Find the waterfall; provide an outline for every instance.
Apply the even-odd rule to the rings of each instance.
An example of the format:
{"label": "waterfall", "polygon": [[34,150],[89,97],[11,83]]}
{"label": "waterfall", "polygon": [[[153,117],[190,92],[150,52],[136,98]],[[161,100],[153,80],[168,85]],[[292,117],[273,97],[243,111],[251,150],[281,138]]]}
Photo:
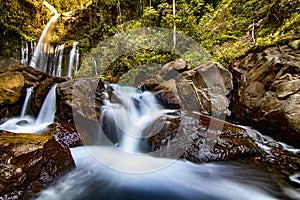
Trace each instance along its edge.
{"label": "waterfall", "polygon": [[49,37],[54,26],[59,18],[61,14],[57,13],[52,17],[51,18],[44,29],[36,47],[32,58],[30,64],[31,67],[36,68],[41,70],[45,70],[45,66],[47,66],[48,50],[49,46],[48,41],[49,41]]}
{"label": "waterfall", "polygon": [[95,75],[98,76],[98,67],[97,62],[93,56],[92,59],[93,57],[94,67]]}
{"label": "waterfall", "polygon": [[22,112],[21,117],[16,117],[12,118],[0,125],[0,130],[4,130],[13,132],[18,133],[38,133],[43,132],[44,129],[50,124],[54,121],[54,116],[56,109],[56,84],[52,86],[52,87],[48,93],[44,101],[38,116],[35,120],[35,116],[26,115],[26,109],[27,105],[29,105],[30,97],[30,92],[32,91],[32,87],[28,89],[23,107]]}
{"label": "waterfall", "polygon": [[102,127],[102,129],[113,133],[105,133],[111,135],[120,135],[119,147],[123,150],[127,152],[134,153],[138,153],[142,152],[141,145],[142,134],[144,129],[148,126],[155,122],[158,118],[162,117],[165,112],[162,108],[157,102],[154,95],[150,92],[142,92],[133,87],[116,85],[111,85],[114,94],[122,103],[112,103],[107,100],[104,105],[102,109],[103,116],[100,118],[101,124],[105,124],[103,120],[107,120],[114,123],[111,124],[112,127]]}
{"label": "waterfall", "polygon": [[28,113],[30,99],[33,89],[34,88],[27,88],[26,96],[24,101],[20,117],[22,118],[23,117]]}
{"label": "waterfall", "polygon": [[42,124],[47,123],[49,124],[53,122],[54,120],[55,113],[56,109],[56,84],[52,86],[45,99],[40,111],[36,120],[35,124]]}
{"label": "waterfall", "polygon": [[60,45],[58,45],[58,54],[57,67],[56,76],[61,77],[62,65],[63,58],[64,46],[66,45],[62,44]]}
{"label": "waterfall", "polygon": [[22,39],[21,41],[21,57],[20,61],[24,66],[28,66],[29,58],[29,48],[28,43],[23,41]]}
{"label": "waterfall", "polygon": [[[78,66],[78,52],[77,48],[78,42],[74,42],[73,45],[73,46],[70,52],[69,61],[68,76],[68,77],[72,78],[73,67],[75,64],[75,68],[79,67]],[[75,69],[75,71],[77,70],[79,69]]]}

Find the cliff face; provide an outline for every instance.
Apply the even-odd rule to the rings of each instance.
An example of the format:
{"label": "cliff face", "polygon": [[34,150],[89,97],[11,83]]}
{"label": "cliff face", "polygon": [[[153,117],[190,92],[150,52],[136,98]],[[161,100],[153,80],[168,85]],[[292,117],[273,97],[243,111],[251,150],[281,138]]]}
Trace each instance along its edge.
{"label": "cliff face", "polygon": [[[9,0],[1,2],[0,8],[0,37],[1,39],[0,44],[1,48],[0,53],[1,56],[9,56],[17,58],[20,58],[20,54],[19,50],[21,45],[21,40],[28,41],[37,41],[47,23],[53,14],[50,9],[45,6],[41,0]],[[55,0],[49,0],[48,3],[52,5],[60,13],[71,11],[76,9],[80,9],[87,5],[90,1],[78,0],[67,1]],[[52,41],[59,41],[65,33],[64,28],[64,21],[61,19],[52,37]]]}

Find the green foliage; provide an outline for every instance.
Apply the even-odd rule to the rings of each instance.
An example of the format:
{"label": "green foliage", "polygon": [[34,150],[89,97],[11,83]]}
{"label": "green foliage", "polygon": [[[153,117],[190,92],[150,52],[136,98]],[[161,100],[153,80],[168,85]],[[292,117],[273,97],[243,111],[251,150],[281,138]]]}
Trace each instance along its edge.
{"label": "green foliage", "polygon": [[248,1],[244,0],[224,0],[215,11],[213,15],[210,14],[202,17],[199,24],[199,36],[197,41],[210,51],[216,61],[220,61],[226,66],[233,59],[244,54],[250,50],[263,46],[273,45],[279,42],[299,37],[299,29],[300,23],[298,9],[300,3],[296,0],[292,0],[288,1],[284,0],[277,0],[270,2],[266,1],[252,0]]}

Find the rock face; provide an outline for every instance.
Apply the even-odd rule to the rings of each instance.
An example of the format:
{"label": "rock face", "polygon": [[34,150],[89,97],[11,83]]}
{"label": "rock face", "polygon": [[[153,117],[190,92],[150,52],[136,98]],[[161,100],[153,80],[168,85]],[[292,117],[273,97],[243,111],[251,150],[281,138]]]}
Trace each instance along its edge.
{"label": "rock face", "polygon": [[75,167],[75,165],[68,148],[63,146],[58,143],[50,136],[44,136],[32,134],[16,134],[3,131],[0,131],[0,178],[0,198],[7,199],[28,199],[33,194],[40,191],[45,185],[56,177],[65,173]]}
{"label": "rock face", "polygon": [[199,114],[190,115],[182,113],[182,116],[168,118],[164,125],[157,134],[151,133],[153,136],[149,138],[148,142],[152,151],[154,151],[153,155],[161,157],[167,156],[168,157],[182,157],[190,161],[197,163],[224,160],[243,158],[259,155],[260,151],[257,145],[249,135],[246,130],[230,123]]}
{"label": "rock face", "polygon": [[241,60],[235,61],[232,65],[236,89],[234,93],[233,106],[233,115],[234,119],[246,124],[253,125],[262,132],[271,136],[278,140],[286,142],[296,147],[300,147],[300,64],[300,50],[294,50],[286,45],[279,47],[271,47],[266,49],[259,53],[251,53]]}
{"label": "rock face", "polygon": [[204,114],[207,114],[213,116],[218,116],[226,114],[230,116],[230,112],[228,109],[230,102],[228,97],[230,93],[233,88],[232,77],[231,73],[226,69],[223,68],[220,64],[216,63],[207,63],[201,65],[196,68],[182,73],[180,76],[183,76],[178,81],[176,86],[180,97],[185,109],[191,111],[199,111]]}
{"label": "rock face", "polygon": [[73,117],[79,119],[85,119],[94,121],[98,121],[98,118],[100,114],[100,108],[103,104],[103,99],[104,83],[97,79],[86,78],[84,79],[75,79],[65,82],[58,84],[57,89],[57,110],[56,115],[59,120],[66,122],[74,122]]}
{"label": "rock face", "polygon": [[32,97],[31,106],[33,113],[37,115],[40,108],[47,94],[51,87],[54,83],[58,83],[68,80],[65,78],[53,77],[34,69],[34,68],[22,66],[19,61],[11,58],[3,58],[0,61],[0,113],[3,113],[0,118],[0,121],[5,121],[6,119],[19,114],[21,110],[24,99],[26,95],[26,88],[34,87],[34,91]]}
{"label": "rock face", "polygon": [[229,107],[230,101],[230,93],[233,88],[232,75],[228,70],[223,68],[219,63],[211,62],[203,64],[193,69],[189,70],[187,63],[182,60],[177,60],[166,64],[161,69],[157,78],[153,78],[144,82],[141,87],[155,92],[159,91],[158,95],[156,95],[159,102],[167,108],[175,109],[179,109],[179,108],[190,111],[195,111],[212,116],[230,115]]}

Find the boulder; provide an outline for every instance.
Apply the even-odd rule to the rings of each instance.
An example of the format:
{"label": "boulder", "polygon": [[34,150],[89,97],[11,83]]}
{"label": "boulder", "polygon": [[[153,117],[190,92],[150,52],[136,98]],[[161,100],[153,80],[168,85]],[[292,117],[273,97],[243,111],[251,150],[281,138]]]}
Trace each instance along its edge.
{"label": "boulder", "polygon": [[165,80],[173,79],[179,75],[177,74],[179,74],[190,69],[190,68],[185,61],[181,59],[176,59],[178,60],[172,61],[164,65],[160,70],[158,74]]}
{"label": "boulder", "polygon": [[181,113],[181,116],[167,118],[162,127],[156,134],[152,131],[151,136],[148,140],[153,155],[160,157],[168,157],[177,158],[182,157],[190,161],[197,163],[216,161],[221,161],[233,159],[246,158],[258,155],[260,155],[260,150],[254,140],[249,135],[245,129],[224,121],[200,114],[193,114]]}
{"label": "boulder", "polygon": [[69,79],[65,78],[53,77],[35,69],[31,67],[25,67],[18,61],[12,58],[5,58],[1,57],[0,60],[0,112],[6,115],[0,115],[0,122],[6,121],[6,118],[20,114],[22,107],[26,94],[26,89],[30,87],[34,87],[34,91],[32,95],[31,108],[34,114],[37,115],[42,104],[47,94],[51,87],[55,83],[60,83]]}
{"label": "boulder", "polygon": [[11,105],[17,102],[21,96],[22,94],[22,90],[24,86],[25,82],[24,81],[24,76],[19,72],[6,72],[8,73],[4,73],[0,74],[0,106],[7,105]]}
{"label": "boulder", "polygon": [[79,79],[75,79],[71,80],[58,84],[57,89],[57,108],[56,117],[60,120],[66,122],[74,122],[74,118],[79,120],[83,119],[97,122],[100,114],[100,108],[103,104],[103,92],[105,89],[104,83],[98,79],[86,78]]}
{"label": "boulder", "polygon": [[17,134],[4,131],[0,131],[0,174],[0,199],[27,199],[44,188],[46,184],[53,180],[54,178],[63,174],[74,168],[75,165],[70,152],[68,148],[59,144],[50,136],[44,136],[32,134]]}
{"label": "boulder", "polygon": [[242,123],[254,126],[263,133],[270,135],[276,139],[287,143],[296,147],[300,147],[300,63],[300,50],[295,50],[287,46],[280,46],[278,47],[269,47],[260,52],[250,53],[246,56],[235,61],[231,65],[235,82],[235,88],[233,98],[233,118]]}
{"label": "boulder", "polygon": [[230,112],[228,108],[230,103],[229,96],[230,93],[233,88],[232,77],[231,73],[226,69],[222,67],[219,63],[211,62],[199,66],[192,70],[186,71],[179,75],[176,79],[176,84],[178,92],[185,109],[189,111],[195,111],[212,116],[216,117],[222,115],[230,115]]}

